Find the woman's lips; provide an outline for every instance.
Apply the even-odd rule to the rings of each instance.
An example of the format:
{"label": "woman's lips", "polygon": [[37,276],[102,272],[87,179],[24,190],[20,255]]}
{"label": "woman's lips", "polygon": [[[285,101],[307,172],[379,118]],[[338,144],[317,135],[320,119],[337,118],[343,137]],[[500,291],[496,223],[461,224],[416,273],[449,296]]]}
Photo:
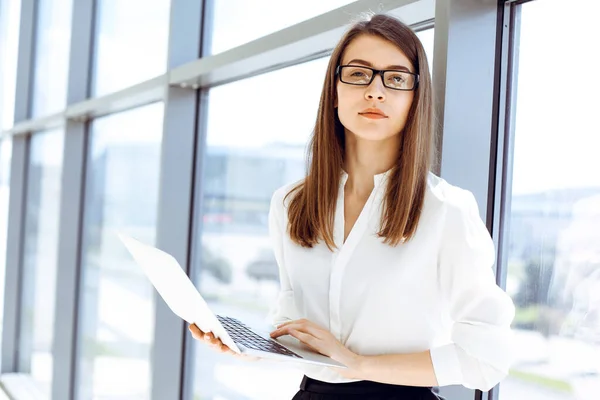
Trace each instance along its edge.
{"label": "woman's lips", "polygon": [[378,113],[372,113],[368,112],[366,113],[362,113],[358,114],[366,118],[373,119],[384,119],[388,117]]}
{"label": "woman's lips", "polygon": [[374,107],[370,107],[370,108],[365,109],[358,114],[366,118],[373,119],[380,119],[387,118],[387,116],[383,111],[378,108]]}

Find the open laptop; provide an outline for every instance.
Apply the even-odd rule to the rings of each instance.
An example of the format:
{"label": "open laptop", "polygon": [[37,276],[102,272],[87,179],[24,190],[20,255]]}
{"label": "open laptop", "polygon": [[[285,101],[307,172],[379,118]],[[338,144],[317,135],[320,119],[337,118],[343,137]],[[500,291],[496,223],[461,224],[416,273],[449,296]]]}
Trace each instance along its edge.
{"label": "open laptop", "polygon": [[119,238],[169,307],[175,314],[190,324],[195,323],[203,332],[211,332],[226,345],[235,352],[263,358],[268,358],[300,362],[328,366],[346,368],[344,365],[328,357],[315,352],[291,336],[287,335],[274,339],[269,336],[269,332],[262,332],[252,329],[236,319],[227,316],[215,315],[174,257],[152,246],[143,243],[127,235],[119,234]]}

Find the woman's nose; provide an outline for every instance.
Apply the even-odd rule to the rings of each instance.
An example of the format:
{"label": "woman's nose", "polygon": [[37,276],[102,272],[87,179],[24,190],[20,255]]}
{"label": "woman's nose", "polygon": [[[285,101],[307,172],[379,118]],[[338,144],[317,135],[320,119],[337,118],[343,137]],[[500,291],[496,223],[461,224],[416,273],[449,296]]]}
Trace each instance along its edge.
{"label": "woman's nose", "polygon": [[367,88],[365,92],[365,99],[370,100],[376,99],[380,101],[385,101],[385,88],[383,84],[382,76],[376,76],[371,83]]}

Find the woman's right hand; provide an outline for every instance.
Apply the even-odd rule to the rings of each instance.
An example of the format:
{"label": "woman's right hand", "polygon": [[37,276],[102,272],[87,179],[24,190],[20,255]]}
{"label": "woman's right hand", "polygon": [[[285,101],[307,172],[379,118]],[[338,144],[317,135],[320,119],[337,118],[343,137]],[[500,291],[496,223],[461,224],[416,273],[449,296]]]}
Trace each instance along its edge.
{"label": "woman's right hand", "polygon": [[248,361],[256,361],[260,360],[260,358],[243,354],[236,353],[226,345],[218,338],[217,339],[211,331],[206,333],[199,329],[197,325],[191,324],[189,328],[193,338],[200,341],[205,343],[216,351],[220,353],[229,354]]}

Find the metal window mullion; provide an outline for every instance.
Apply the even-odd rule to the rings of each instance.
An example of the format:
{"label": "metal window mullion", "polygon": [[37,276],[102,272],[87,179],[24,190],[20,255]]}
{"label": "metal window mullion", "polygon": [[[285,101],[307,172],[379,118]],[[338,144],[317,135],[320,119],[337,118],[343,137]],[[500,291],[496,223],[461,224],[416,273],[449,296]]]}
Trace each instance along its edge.
{"label": "metal window mullion", "polygon": [[[493,214],[494,238],[497,250],[496,279],[499,286],[505,290],[508,271],[507,257],[509,248],[507,236],[510,231],[510,222],[512,195],[512,182],[514,147],[515,143],[514,130],[516,114],[517,99],[519,47],[516,43],[520,37],[520,15],[521,9],[520,4],[506,4],[504,8],[504,22],[505,28],[503,34],[504,38],[503,43],[501,77],[501,91],[499,109],[498,139],[500,143],[497,149],[497,178],[495,182],[496,189],[495,204],[495,210]],[[488,391],[488,400],[499,400],[502,383]]]}
{"label": "metal window mullion", "polygon": [[[10,183],[9,212],[7,234],[7,244],[4,299],[4,309],[2,339],[2,359],[1,372],[17,372],[19,355],[19,333],[21,312],[20,307],[23,288],[21,284],[22,276],[26,203],[27,174],[29,151],[29,136],[13,137]],[[14,123],[26,120],[30,117],[32,82],[32,72],[34,55],[35,27],[37,2],[33,0],[22,0],[21,8],[15,99]]]}
{"label": "metal window mullion", "polygon": [[[53,345],[53,365],[52,398],[70,400],[76,397],[77,378],[78,320],[82,242],[87,149],[88,145],[88,124],[83,120],[63,120],[65,129],[61,183],[61,191],[55,314]],[[85,101],[89,95],[92,46],[94,26],[94,0],[78,0],[73,2],[72,21],[71,29],[74,33],[71,37],[67,101],[68,105]]]}
{"label": "metal window mullion", "polygon": [[497,250],[498,256],[496,269],[497,284],[504,289],[506,285],[506,269],[502,267],[507,256],[507,246],[503,246],[504,237],[509,231],[510,202],[512,193],[510,178],[512,174],[512,161],[514,146],[514,139],[511,135],[511,130],[514,126],[516,102],[518,56],[518,46],[515,46],[515,40],[519,40],[519,20],[516,10],[521,8],[506,4],[504,8],[503,23],[505,27],[502,40],[502,49],[499,59],[500,63],[498,81],[499,85],[497,98],[498,104],[497,108],[498,114],[496,131],[498,132],[498,140],[495,149],[497,160],[495,164],[494,195],[489,198],[488,207],[493,208],[493,212],[488,214],[489,223],[493,226],[492,234]]}
{"label": "metal window mullion", "polygon": [[[165,102],[161,155],[159,204],[156,231],[156,245],[174,256],[188,273],[192,238],[192,210],[196,155],[196,126],[199,95],[197,91],[179,87],[167,86]],[[162,300],[155,294],[156,306],[152,364],[152,389],[151,398],[156,400],[169,399],[191,399],[191,384],[183,382],[193,369],[193,360],[187,356],[186,349],[187,330],[185,322],[175,316]],[[168,69],[199,59],[202,51],[202,18],[205,2],[194,0],[172,0],[169,35]]]}

